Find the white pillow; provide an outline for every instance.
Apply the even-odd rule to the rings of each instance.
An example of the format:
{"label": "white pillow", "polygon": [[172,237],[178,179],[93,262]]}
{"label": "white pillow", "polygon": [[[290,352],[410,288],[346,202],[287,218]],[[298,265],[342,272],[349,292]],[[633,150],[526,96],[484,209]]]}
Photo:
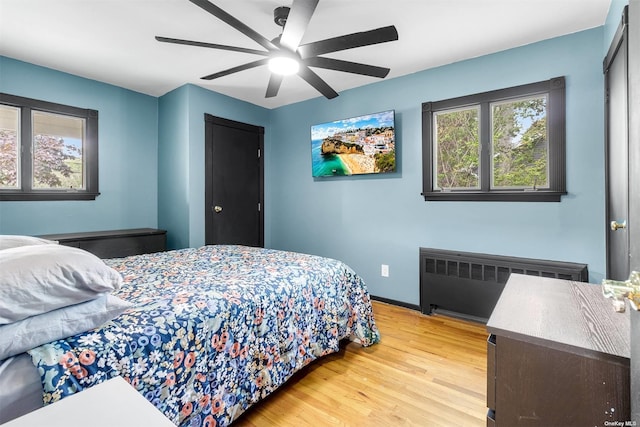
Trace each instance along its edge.
{"label": "white pillow", "polygon": [[10,323],[53,310],[93,299],[103,293],[109,293],[120,288],[123,280],[119,273],[105,264],[101,259],[86,251],[76,248],[60,245],[39,245],[17,247],[0,251],[0,325]]}
{"label": "white pillow", "polygon": [[52,244],[56,244],[59,242],[31,236],[15,235],[0,235],[0,250],[12,248],[17,247],[33,245]]}
{"label": "white pillow", "polygon": [[78,304],[62,308],[6,325],[0,326],[0,360],[10,357],[46,343],[78,334],[98,327],[117,316],[133,305],[132,304],[110,294],[105,294],[95,299]]}

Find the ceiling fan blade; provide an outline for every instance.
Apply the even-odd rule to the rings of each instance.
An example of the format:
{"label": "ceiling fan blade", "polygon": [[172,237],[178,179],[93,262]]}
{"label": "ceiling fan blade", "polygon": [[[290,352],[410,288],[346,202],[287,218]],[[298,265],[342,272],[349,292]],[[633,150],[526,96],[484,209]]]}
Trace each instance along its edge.
{"label": "ceiling fan blade", "polygon": [[198,6],[252,39],[265,48],[269,50],[277,50],[277,47],[270,41],[234,17],[215,5],[206,0],[188,0]]}
{"label": "ceiling fan blade", "polygon": [[267,64],[268,60],[269,59],[265,58],[252,62],[248,63],[235,67],[215,73],[202,77],[200,79],[207,80],[211,80],[231,74],[253,68],[263,65]]}
{"label": "ceiling fan blade", "polygon": [[298,51],[302,58],[307,58],[323,54],[364,46],[388,42],[398,40],[398,34],[394,25],[389,26],[367,31],[355,33],[310,43],[299,46]]}
{"label": "ceiling fan blade", "polygon": [[320,57],[312,57],[304,60],[304,63],[309,66],[333,70],[369,76],[383,78],[387,76],[390,70],[389,68],[380,67],[376,66],[330,58]]}
{"label": "ceiling fan blade", "polygon": [[294,52],[296,51],[302,39],[317,5],[319,0],[294,0],[292,5],[283,30],[280,42],[280,45],[285,47]]}
{"label": "ceiling fan blade", "polygon": [[247,53],[265,56],[269,55],[269,53],[265,51],[256,50],[252,49],[223,45],[209,43],[203,42],[180,39],[171,38],[159,36],[156,36],[155,39],[160,42],[177,44],[194,46],[201,47],[224,50]]}
{"label": "ceiling fan blade", "polygon": [[306,65],[302,64],[298,73],[299,76],[301,77],[317,90],[328,99],[332,99],[338,96],[338,93],[333,89],[323,80]]}
{"label": "ceiling fan blade", "polygon": [[279,74],[272,73],[270,78],[265,96],[267,98],[275,97],[277,94],[281,85],[284,76]]}

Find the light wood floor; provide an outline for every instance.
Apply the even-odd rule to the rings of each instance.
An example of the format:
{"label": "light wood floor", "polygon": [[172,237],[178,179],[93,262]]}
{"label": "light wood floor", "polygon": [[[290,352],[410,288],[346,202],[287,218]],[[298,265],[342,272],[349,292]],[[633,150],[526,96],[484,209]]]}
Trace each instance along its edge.
{"label": "light wood floor", "polygon": [[271,396],[250,409],[233,426],[296,426],[486,426],[486,330],[484,325],[438,315],[426,316],[416,311],[380,302],[374,301],[374,313],[381,336],[381,343],[366,348],[350,342],[339,352],[315,362],[289,381]]}

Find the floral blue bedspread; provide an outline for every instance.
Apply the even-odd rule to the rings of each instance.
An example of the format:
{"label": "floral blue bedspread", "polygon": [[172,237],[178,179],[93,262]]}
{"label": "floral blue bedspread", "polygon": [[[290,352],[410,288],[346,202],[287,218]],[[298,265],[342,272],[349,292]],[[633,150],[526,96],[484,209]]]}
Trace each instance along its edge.
{"label": "floral blue bedspread", "polygon": [[338,351],[340,339],[348,338],[368,347],[379,340],[368,292],[361,278],[340,261],[305,254],[239,246],[205,246],[197,249],[188,249],[107,260],[107,264],[121,273],[126,284],[114,294],[133,303],[134,307],[97,329],[38,347],[29,352],[42,377],[45,403],[50,403],[115,376],[122,376],[178,426],[226,426],[252,405],[268,395],[299,370],[321,356]]}

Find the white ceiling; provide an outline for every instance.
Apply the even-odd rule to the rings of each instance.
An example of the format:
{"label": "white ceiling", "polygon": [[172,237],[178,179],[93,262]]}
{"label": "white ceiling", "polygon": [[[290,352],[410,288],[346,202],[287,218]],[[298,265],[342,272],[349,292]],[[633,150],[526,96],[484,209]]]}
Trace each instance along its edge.
{"label": "white ceiling", "polygon": [[[269,109],[320,96],[318,92],[297,76],[286,77],[276,98],[264,99],[270,71],[264,66],[211,81],[199,80],[202,76],[259,59],[256,55],[156,42],[155,35],[258,49],[263,49],[250,39],[187,0],[0,0],[0,55],[112,84],[157,97],[189,82]],[[394,24],[399,32],[399,41],[353,49],[326,55],[335,58],[391,68],[388,79],[430,68],[603,25],[612,0],[321,0],[301,43],[305,43]],[[273,21],[273,8],[290,4],[292,0],[211,0],[217,5],[268,39],[278,36],[281,30]],[[313,70],[338,92],[379,81],[375,78],[321,69]]]}

